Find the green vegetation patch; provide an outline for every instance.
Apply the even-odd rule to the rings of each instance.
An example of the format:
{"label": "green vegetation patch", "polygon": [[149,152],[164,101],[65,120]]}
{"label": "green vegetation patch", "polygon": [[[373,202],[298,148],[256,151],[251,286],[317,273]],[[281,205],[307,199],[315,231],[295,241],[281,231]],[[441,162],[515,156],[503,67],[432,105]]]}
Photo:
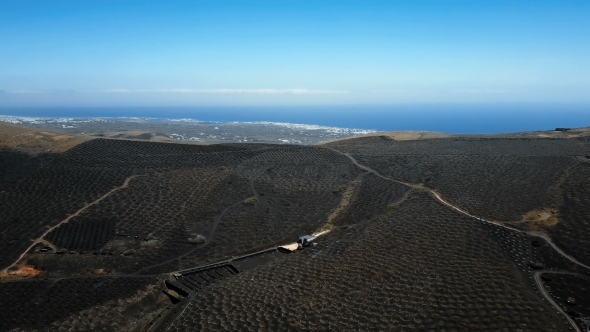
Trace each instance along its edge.
{"label": "green vegetation patch", "polygon": [[344,192],[347,188],[347,185],[342,185],[332,190],[333,193],[336,194],[340,194]]}
{"label": "green vegetation patch", "polygon": [[394,211],[398,208],[399,204],[395,203],[394,203],[387,205],[387,211],[389,212]]}
{"label": "green vegetation patch", "polygon": [[249,198],[243,201],[244,204],[254,206],[252,205],[256,205],[258,203],[258,199],[254,197],[250,198]]}

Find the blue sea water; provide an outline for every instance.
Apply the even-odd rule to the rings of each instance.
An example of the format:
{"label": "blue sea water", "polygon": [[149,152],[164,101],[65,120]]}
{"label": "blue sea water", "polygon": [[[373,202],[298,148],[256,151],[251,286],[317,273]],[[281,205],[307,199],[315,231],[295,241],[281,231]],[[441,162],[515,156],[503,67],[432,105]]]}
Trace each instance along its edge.
{"label": "blue sea water", "polygon": [[261,121],[312,124],[325,126],[390,131],[415,130],[445,132],[443,133],[486,134],[544,130],[549,130],[559,127],[579,127],[590,126],[590,105],[535,104],[425,104],[421,105],[411,104],[377,106],[269,106],[257,107],[253,106],[233,107],[64,107],[38,108],[0,108],[0,114],[35,117],[136,117],[178,119],[191,119],[209,122],[244,122]]}

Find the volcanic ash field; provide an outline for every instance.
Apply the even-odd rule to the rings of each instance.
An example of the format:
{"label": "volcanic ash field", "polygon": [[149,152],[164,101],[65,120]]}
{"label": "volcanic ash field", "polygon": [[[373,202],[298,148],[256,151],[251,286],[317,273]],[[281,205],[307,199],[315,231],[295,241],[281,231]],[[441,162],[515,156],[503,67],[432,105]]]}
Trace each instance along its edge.
{"label": "volcanic ash field", "polygon": [[[375,134],[314,145],[231,143],[204,145],[88,137],[3,124],[0,133],[0,312],[0,331],[281,331],[285,330],[384,331],[586,331],[590,324],[590,140],[584,131],[544,135],[415,137],[398,140],[394,134]],[[311,240],[293,251],[279,246],[295,243],[301,235],[312,235]]]}

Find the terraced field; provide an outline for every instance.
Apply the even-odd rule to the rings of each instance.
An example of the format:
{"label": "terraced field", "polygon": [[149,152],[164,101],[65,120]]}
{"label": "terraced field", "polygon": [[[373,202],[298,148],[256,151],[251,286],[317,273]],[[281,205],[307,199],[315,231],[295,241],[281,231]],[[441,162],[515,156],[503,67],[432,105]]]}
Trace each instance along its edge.
{"label": "terraced field", "polygon": [[[7,148],[0,150],[0,309],[7,314],[0,319],[0,331],[76,330],[109,331],[328,330],[553,331],[584,330],[590,322],[586,298],[590,277],[590,217],[587,207],[590,203],[590,141],[586,138],[508,138],[456,137],[396,141],[387,136],[372,136],[338,141],[318,146],[255,144],[202,145],[97,139],[81,143],[63,152],[29,152]],[[292,252],[276,247],[293,242],[301,235],[319,233],[312,246]]]}

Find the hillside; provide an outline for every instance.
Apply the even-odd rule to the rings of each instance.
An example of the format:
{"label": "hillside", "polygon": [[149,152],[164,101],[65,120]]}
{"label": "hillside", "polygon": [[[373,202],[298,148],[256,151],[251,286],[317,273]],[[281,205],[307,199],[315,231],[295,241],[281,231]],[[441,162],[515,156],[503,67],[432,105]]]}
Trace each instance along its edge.
{"label": "hillside", "polygon": [[[11,125],[1,125],[0,158],[0,277],[0,330],[184,331],[189,330],[428,330],[551,331],[586,330],[590,315],[590,140],[585,130],[491,136],[391,133],[333,141],[313,146],[235,143],[204,145],[149,141],[151,137],[126,134],[131,140],[100,138],[39,132]],[[276,247],[295,242],[300,235],[319,233],[314,245],[292,252]]]}

